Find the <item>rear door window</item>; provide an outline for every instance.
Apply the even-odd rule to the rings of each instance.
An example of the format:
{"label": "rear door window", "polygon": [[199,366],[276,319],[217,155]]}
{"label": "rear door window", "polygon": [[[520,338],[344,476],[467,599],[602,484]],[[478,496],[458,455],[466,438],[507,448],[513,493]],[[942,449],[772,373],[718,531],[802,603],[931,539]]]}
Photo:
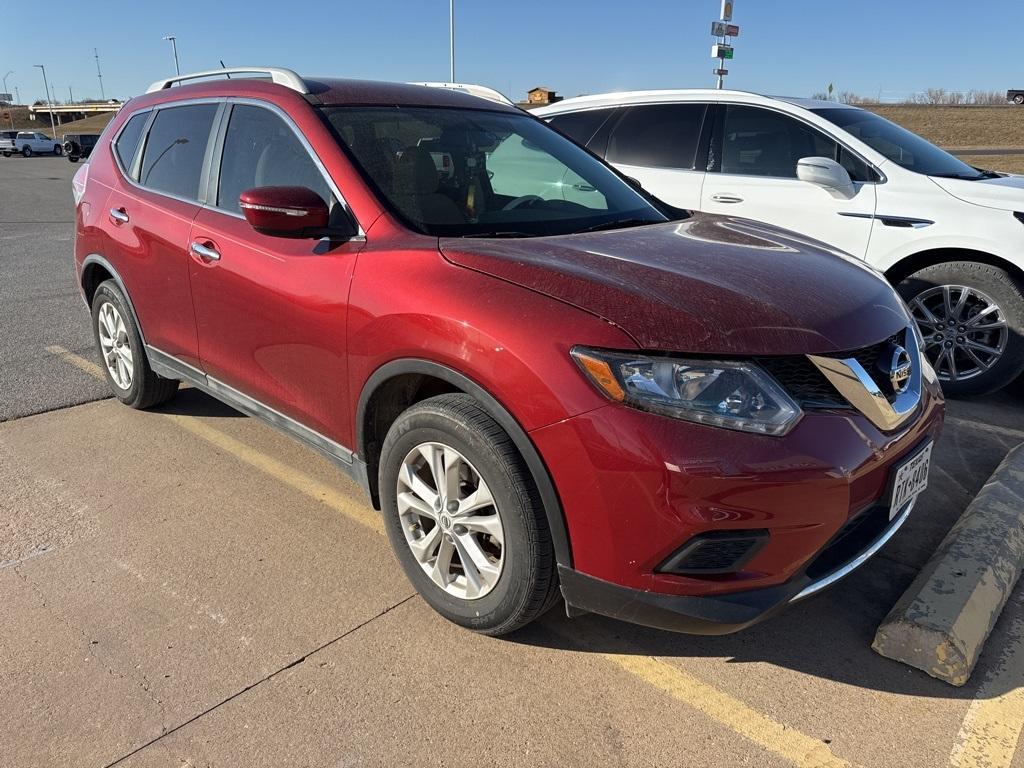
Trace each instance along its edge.
{"label": "rear door window", "polygon": [[693,169],[706,109],[704,104],[665,104],[661,105],[641,105],[628,108],[615,126],[609,140],[606,158],[609,162],[635,166],[676,169]]}
{"label": "rear door window", "polygon": [[212,103],[163,108],[159,110],[148,133],[143,155],[139,183],[151,189],[191,200],[198,200],[204,159],[211,129],[219,105]]}
{"label": "rear door window", "polygon": [[123,169],[130,174],[134,156],[147,120],[150,116],[150,112],[143,112],[130,118],[118,136],[114,146],[114,150]]}

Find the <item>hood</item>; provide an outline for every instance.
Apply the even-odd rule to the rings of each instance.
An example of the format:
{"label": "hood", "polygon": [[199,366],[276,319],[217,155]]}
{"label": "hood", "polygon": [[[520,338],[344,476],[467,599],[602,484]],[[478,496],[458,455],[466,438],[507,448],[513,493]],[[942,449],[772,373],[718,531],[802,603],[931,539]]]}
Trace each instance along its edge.
{"label": "hood", "polygon": [[928,177],[939,187],[951,195],[966,202],[981,206],[1008,211],[1024,211],[1024,177],[1016,174],[995,178],[981,179],[974,181],[933,177]]}
{"label": "hood", "polygon": [[819,354],[854,350],[880,341],[904,328],[910,321],[902,302],[884,279],[857,260],[781,229],[743,219],[697,214],[685,221],[585,234],[521,239],[440,239],[441,252],[452,262],[526,287],[596,314],[627,331],[641,348],[713,355]]}

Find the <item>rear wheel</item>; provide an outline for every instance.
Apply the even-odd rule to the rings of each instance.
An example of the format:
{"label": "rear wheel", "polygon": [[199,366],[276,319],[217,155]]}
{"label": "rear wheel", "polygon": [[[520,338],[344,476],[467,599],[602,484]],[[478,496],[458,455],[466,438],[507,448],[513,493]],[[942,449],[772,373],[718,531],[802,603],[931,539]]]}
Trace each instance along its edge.
{"label": "rear wheel", "polygon": [[1013,97],[1013,102],[1018,105],[1024,105],[1024,94],[1018,94]]}
{"label": "rear wheel", "polygon": [[4,151],[3,153],[3,157],[8,158],[12,156],[12,152],[10,151]]}
{"label": "rear wheel", "polygon": [[169,400],[177,391],[179,384],[177,380],[163,378],[154,373],[149,365],[139,332],[125,298],[115,282],[109,279],[98,287],[93,298],[92,309],[94,336],[107,378],[115,396],[124,404],[140,409],[149,408]]}
{"label": "rear wheel", "polygon": [[22,155],[26,158],[31,157],[33,153],[31,147],[26,145],[22,150]]}
{"label": "rear wheel", "polygon": [[383,445],[379,472],[382,506],[389,539],[403,570],[424,599],[445,618],[483,634],[496,635],[506,634],[534,620],[554,604],[558,596],[554,553],[543,507],[534,484],[509,436],[468,394],[449,394],[427,399],[403,412],[391,427]]}
{"label": "rear wheel", "polygon": [[944,391],[953,397],[987,394],[1006,386],[1024,371],[1024,290],[1018,281],[1003,269],[983,263],[963,261],[935,264],[912,274],[898,285],[897,289],[906,302],[920,329],[925,342],[925,352],[940,378]]}

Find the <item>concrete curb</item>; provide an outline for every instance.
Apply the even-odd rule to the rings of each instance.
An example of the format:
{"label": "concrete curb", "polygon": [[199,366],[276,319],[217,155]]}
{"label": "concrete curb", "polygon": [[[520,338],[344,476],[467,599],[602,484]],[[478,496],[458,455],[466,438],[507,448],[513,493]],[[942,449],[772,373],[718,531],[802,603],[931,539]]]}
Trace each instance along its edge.
{"label": "concrete curb", "polygon": [[1024,566],[1024,448],[1024,443],[1011,450],[953,527],[915,580],[897,602],[876,632],[872,648],[881,655],[908,664],[952,685],[961,686],[967,682],[983,647]]}

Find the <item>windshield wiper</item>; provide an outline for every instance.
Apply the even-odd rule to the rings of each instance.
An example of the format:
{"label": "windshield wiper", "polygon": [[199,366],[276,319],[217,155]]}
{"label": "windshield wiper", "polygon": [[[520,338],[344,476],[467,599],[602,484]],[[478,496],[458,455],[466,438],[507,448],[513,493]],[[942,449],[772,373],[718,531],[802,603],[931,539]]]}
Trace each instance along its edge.
{"label": "windshield wiper", "polygon": [[953,172],[947,173],[934,173],[928,175],[938,178],[946,178],[972,181],[986,178],[990,178],[999,175],[989,171],[983,171],[974,176],[969,176],[965,174]]}
{"label": "windshield wiper", "polygon": [[489,231],[466,234],[459,236],[464,239],[469,238],[521,238],[536,237],[541,236],[537,233],[532,233],[520,231],[509,230],[507,231]]}
{"label": "windshield wiper", "polygon": [[659,222],[648,219],[634,218],[625,218],[602,222],[576,231],[578,233],[599,231],[603,230],[623,228],[649,225],[664,222]]}

